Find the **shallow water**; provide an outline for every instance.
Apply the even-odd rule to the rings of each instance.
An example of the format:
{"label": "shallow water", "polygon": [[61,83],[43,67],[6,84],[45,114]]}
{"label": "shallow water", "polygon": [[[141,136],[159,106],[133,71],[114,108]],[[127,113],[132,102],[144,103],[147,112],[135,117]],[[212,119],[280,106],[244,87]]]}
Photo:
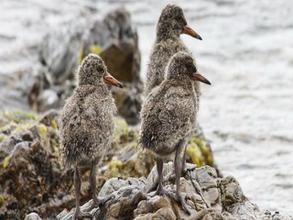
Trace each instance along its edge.
{"label": "shallow water", "polygon": [[[252,0],[200,0],[194,1],[182,0],[177,2],[184,9],[189,25],[195,28],[203,37],[203,41],[194,40],[187,36],[181,37],[197,59],[198,69],[214,84],[210,87],[203,84],[199,120],[207,136],[211,139],[216,161],[225,175],[233,175],[239,180],[246,195],[261,207],[267,209],[272,209],[276,208],[283,213],[292,214],[293,210],[293,112],[293,49],[293,25],[292,21],[293,1],[281,0],[277,1],[263,0],[256,1]],[[21,4],[16,0],[1,0],[0,5],[0,64],[1,84],[10,83],[12,89],[18,76],[9,73],[21,71],[29,71],[36,56],[32,51],[42,38],[45,31],[74,19],[82,12],[83,1],[76,1],[70,0],[62,1],[54,0],[41,2],[37,0],[23,0]],[[155,36],[155,23],[158,18],[161,9],[168,1],[145,0],[137,1],[96,1],[102,14],[119,5],[123,5],[132,12],[134,21],[138,29],[142,54],[142,75],[145,71],[150,49]],[[1,107],[7,100],[0,98]],[[16,105],[26,100],[16,100]],[[5,91],[0,90],[2,98]],[[12,92],[13,98],[18,95]]]}
{"label": "shallow water", "polygon": [[[254,202],[264,209],[277,209],[283,213],[293,214],[293,85],[293,25],[292,21],[293,1],[282,0],[278,1],[263,0],[259,1],[206,0],[194,1],[183,0],[175,2],[183,7],[190,26],[194,27],[203,37],[203,41],[194,40],[188,36],[181,36],[196,58],[199,70],[213,83],[211,87],[203,85],[199,121],[207,136],[211,139],[216,161],[225,175],[233,175],[239,180],[246,195]],[[151,46],[155,36],[155,23],[158,18],[161,9],[168,1],[143,0],[145,1],[123,1],[123,5],[131,11],[139,32],[143,66],[142,72],[144,74]],[[115,7],[122,4],[111,1],[100,1],[97,5],[101,8]]]}

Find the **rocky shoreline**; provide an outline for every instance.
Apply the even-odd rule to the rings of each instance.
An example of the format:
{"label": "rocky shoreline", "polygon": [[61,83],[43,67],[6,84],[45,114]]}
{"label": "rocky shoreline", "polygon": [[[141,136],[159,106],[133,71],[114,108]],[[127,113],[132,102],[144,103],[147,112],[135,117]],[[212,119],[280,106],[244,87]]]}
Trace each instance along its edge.
{"label": "rocky shoreline", "polygon": [[[91,210],[96,215],[95,219],[130,219],[152,219],[206,219],[281,220],[289,220],[293,218],[288,216],[283,216],[277,212],[263,211],[245,197],[237,180],[232,176],[223,177],[213,166],[215,166],[208,142],[202,133],[198,134],[194,133],[188,144],[187,158],[189,163],[181,180],[182,190],[190,206],[194,211],[191,216],[187,216],[176,202],[167,197],[154,195],[154,191],[145,193],[157,180],[153,155],[140,149],[137,142],[138,128],[129,126],[124,119],[115,118],[115,136],[111,150],[107,154],[103,162],[99,166],[97,178],[97,191],[100,197],[114,195],[103,207]],[[59,152],[59,142],[57,122],[59,111],[51,110],[42,115],[25,112],[4,112],[0,118],[0,180],[1,184],[0,193],[0,219],[60,219],[64,220],[69,219],[73,212],[74,202],[74,197],[72,177],[72,170],[64,170]],[[164,164],[164,186],[171,191],[175,189],[172,162]],[[82,200],[84,209],[91,204],[87,183],[88,173],[85,169],[83,177]]]}
{"label": "rocky shoreline", "polygon": [[[187,164],[185,174],[181,179],[182,192],[193,211],[190,216],[186,214],[176,202],[171,200],[169,197],[156,195],[154,191],[146,193],[148,186],[153,185],[157,178],[156,166],[153,168],[147,178],[143,177],[137,178],[131,177],[124,179],[115,177],[110,179],[104,184],[99,193],[99,197],[111,197],[104,206],[90,210],[93,215],[93,219],[109,219],[113,220],[132,219],[138,220],[161,219],[175,220],[178,219],[203,220],[288,220],[293,218],[283,216],[276,212],[273,213],[259,209],[258,206],[249,201],[244,195],[238,182],[233,176],[219,177],[215,169],[209,166],[205,166],[198,168],[192,164]],[[164,165],[164,177],[165,175],[164,185],[166,189],[171,191],[175,189],[173,171],[173,164],[170,162]],[[70,220],[74,212],[74,208],[70,211],[65,209],[55,217],[59,220]],[[32,213],[26,216],[25,220],[32,220],[41,219],[36,213]],[[92,201],[89,201],[82,206],[82,210],[87,210],[90,206]]]}
{"label": "rocky shoreline", "polygon": [[[52,110],[42,115],[26,112],[5,112],[0,115],[0,180],[1,184],[0,191],[0,219],[23,219],[25,215],[31,212],[36,212],[41,216],[45,218],[53,218],[65,208],[69,209],[74,206],[74,194],[72,177],[73,171],[64,169],[61,159],[59,149],[59,138],[57,122],[58,118],[58,111]],[[111,150],[107,152],[103,162],[99,166],[97,178],[97,190],[99,191],[106,181],[113,177],[118,177],[124,179],[130,177],[134,178],[147,177],[154,166],[154,159],[153,155],[146,151],[142,151],[137,142],[138,132],[138,128],[129,126],[124,119],[117,117],[115,120],[115,132]],[[188,161],[200,166],[205,164],[214,165],[213,156],[208,143],[202,133],[198,134],[194,133],[188,144]],[[82,178],[83,183],[82,194],[82,202],[86,202],[90,197],[87,185],[87,180],[89,173],[85,168]]]}

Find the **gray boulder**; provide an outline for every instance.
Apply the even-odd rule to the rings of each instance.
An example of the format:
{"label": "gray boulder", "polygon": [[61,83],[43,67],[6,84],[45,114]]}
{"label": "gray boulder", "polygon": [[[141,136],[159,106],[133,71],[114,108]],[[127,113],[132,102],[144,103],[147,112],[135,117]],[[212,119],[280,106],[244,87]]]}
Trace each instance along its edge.
{"label": "gray boulder", "polygon": [[[91,211],[95,219],[110,219],[112,220],[125,219],[146,220],[151,219],[168,219],[217,220],[289,220],[293,218],[288,216],[283,216],[278,213],[272,214],[270,212],[259,209],[258,206],[249,201],[243,193],[239,184],[235,178],[231,177],[219,177],[215,169],[209,166],[205,166],[198,168],[191,164],[187,164],[184,177],[181,178],[181,191],[190,207],[193,211],[189,217],[182,209],[178,203],[167,197],[155,195],[154,191],[147,193],[147,187],[153,185],[157,180],[157,174],[155,166],[147,178],[130,178],[126,179],[116,178],[109,179],[100,190],[99,197],[111,197],[104,207],[96,208]],[[171,191],[175,190],[173,170],[173,163],[170,162],[164,165],[164,186],[167,190]],[[70,220],[75,210],[68,211],[65,210],[56,217],[60,220]],[[92,201],[90,201],[81,206],[84,210],[88,208]]]}
{"label": "gray boulder", "polygon": [[140,71],[140,52],[138,46],[138,37],[137,32],[132,23],[130,14],[123,7],[110,12],[102,19],[98,19],[96,14],[89,15],[68,24],[65,29],[57,30],[46,35],[39,51],[39,64],[35,64],[34,77],[31,81],[29,91],[27,95],[29,104],[34,110],[43,111],[53,108],[57,108],[63,105],[66,98],[71,95],[75,85],[75,73],[79,63],[89,53],[95,53],[100,55],[104,60],[110,73],[125,84],[125,89],[112,88],[119,114],[126,119],[128,123],[133,124],[138,123],[139,119],[138,115],[141,107],[141,96],[143,85],[139,75]]}

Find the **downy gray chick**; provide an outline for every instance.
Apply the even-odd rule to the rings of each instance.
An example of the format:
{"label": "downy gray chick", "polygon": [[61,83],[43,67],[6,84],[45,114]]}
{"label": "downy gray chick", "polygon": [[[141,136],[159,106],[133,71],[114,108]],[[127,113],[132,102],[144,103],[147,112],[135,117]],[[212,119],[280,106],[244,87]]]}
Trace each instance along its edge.
{"label": "downy gray chick", "polygon": [[90,54],[82,61],[77,74],[78,80],[78,84],[71,97],[67,100],[62,112],[60,120],[60,127],[61,145],[63,158],[66,165],[74,168],[74,180],[76,199],[76,209],[73,219],[85,217],[90,217],[90,213],[80,212],[80,192],[81,184],[79,166],[90,166],[91,170],[89,179],[91,192],[93,200],[93,204],[92,208],[100,205],[103,201],[98,199],[96,195],[96,165],[103,157],[105,153],[110,147],[112,139],[114,125],[113,122],[113,115],[116,109],[110,90],[106,84],[122,87],[122,84],[110,75],[102,59],[98,55]]}
{"label": "downy gray chick", "polygon": [[195,125],[197,109],[198,101],[198,94],[194,91],[194,86],[199,86],[193,81],[200,81],[207,84],[211,84],[208,80],[198,73],[195,62],[189,53],[179,52],[171,57],[166,70],[166,79],[158,86],[151,91],[142,107],[141,116],[142,121],[140,133],[140,142],[143,148],[148,149],[156,155],[157,170],[159,179],[157,194],[166,194],[170,196],[170,193],[163,189],[162,182],[163,178],[162,174],[163,166],[163,160],[170,159],[175,155],[174,163],[176,180],[176,200],[180,202],[184,210],[188,213],[190,213],[185,201],[180,194],[179,188],[181,175],[185,160],[184,158],[186,145],[186,140],[189,136]]}
{"label": "downy gray chick", "polygon": [[182,51],[188,52],[188,50],[180,38],[180,34],[187,34],[197,39],[202,40],[201,36],[188,26],[182,8],[176,5],[168,4],[162,11],[159,20],[157,24],[156,37],[151,54],[150,55],[148,67],[146,75],[145,95],[149,94],[152,89],[160,84],[164,79],[165,69],[170,58],[173,55],[177,52]]}

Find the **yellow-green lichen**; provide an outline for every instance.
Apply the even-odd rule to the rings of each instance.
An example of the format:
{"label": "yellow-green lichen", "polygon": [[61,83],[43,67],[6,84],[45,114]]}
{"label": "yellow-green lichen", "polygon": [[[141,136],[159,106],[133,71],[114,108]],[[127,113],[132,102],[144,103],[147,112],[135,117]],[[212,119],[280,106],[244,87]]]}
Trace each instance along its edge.
{"label": "yellow-green lichen", "polygon": [[38,132],[38,133],[40,136],[42,138],[47,136],[47,128],[44,124],[40,124],[37,126]]}
{"label": "yellow-green lichen", "polygon": [[2,207],[2,206],[7,199],[7,195],[3,194],[5,195],[1,194],[0,195],[0,207]]}
{"label": "yellow-green lichen", "polygon": [[212,153],[210,149],[207,145],[205,141],[201,138],[193,134],[190,138],[187,146],[186,153],[189,157],[192,163],[197,164],[195,165],[201,166],[206,164],[211,165],[213,165],[213,157]]}
{"label": "yellow-green lichen", "polygon": [[212,167],[213,163],[213,156],[211,150],[208,146],[205,141],[199,138],[198,139],[197,137],[196,142],[201,151],[205,161],[205,164],[211,165]]}
{"label": "yellow-green lichen", "polygon": [[5,140],[11,136],[18,133],[28,130],[29,128],[33,126],[38,117],[37,115],[31,112],[17,111],[5,111],[0,114],[1,120],[6,122],[1,126],[1,130],[2,134],[0,134],[0,142]]}
{"label": "yellow-green lichen", "polygon": [[51,138],[50,140],[50,144],[52,151],[53,154],[58,157],[60,154],[59,143],[57,139],[55,138]]}
{"label": "yellow-green lichen", "polygon": [[3,117],[3,112],[0,116],[0,128],[4,127],[5,126],[9,123],[9,121]]}
{"label": "yellow-green lichen", "polygon": [[90,51],[88,52],[93,53],[99,55],[101,53],[102,49],[100,45],[94,44],[90,45],[89,48],[86,49],[84,45],[82,44],[80,47],[78,59],[78,63],[81,63],[84,58],[87,54],[86,54],[87,52],[85,51]]}
{"label": "yellow-green lichen", "polygon": [[7,139],[7,136],[3,134],[0,134],[0,142],[1,142]]}
{"label": "yellow-green lichen", "polygon": [[90,44],[90,49],[89,47],[90,52],[98,55],[101,53],[102,49],[99,45],[92,44],[91,46]]}
{"label": "yellow-green lichen", "polygon": [[33,123],[32,122],[28,122],[26,123],[22,123],[16,124],[16,125],[15,129],[11,132],[11,135],[22,132],[29,129],[29,128],[33,126]]}
{"label": "yellow-green lichen", "polygon": [[12,122],[19,123],[25,121],[32,120],[36,120],[37,118],[37,117],[34,113],[30,112],[16,111],[6,111],[4,112],[3,113],[3,117],[10,121],[14,121]]}
{"label": "yellow-green lichen", "polygon": [[53,119],[50,124],[50,125],[53,129],[57,129],[58,128],[58,124],[56,120],[54,119]]}
{"label": "yellow-green lichen", "polygon": [[1,129],[2,132],[6,130],[7,134],[0,134],[0,142],[5,140],[11,136],[16,134],[27,130],[31,127],[32,127],[34,123],[32,121],[28,121],[28,122],[19,123],[11,122],[7,125]]}
{"label": "yellow-green lichen", "polygon": [[0,168],[4,168],[4,169],[8,167],[10,159],[11,159],[11,155],[9,155],[3,159],[0,163]]}
{"label": "yellow-green lichen", "polygon": [[52,149],[49,149],[50,145],[50,136],[48,134],[48,128],[43,124],[41,123],[37,125],[37,128],[38,134],[40,137],[41,142],[45,147],[46,148],[48,149],[46,150],[50,150],[54,152],[55,150],[51,148]]}
{"label": "yellow-green lichen", "polygon": [[118,175],[120,171],[123,166],[123,162],[120,160],[111,160],[108,164],[108,171],[111,176],[116,176]]}
{"label": "yellow-green lichen", "polygon": [[203,157],[201,152],[199,148],[195,143],[191,143],[190,145],[189,143],[186,149],[186,153],[190,158],[192,163],[196,164],[198,166],[202,166],[203,164]]}

